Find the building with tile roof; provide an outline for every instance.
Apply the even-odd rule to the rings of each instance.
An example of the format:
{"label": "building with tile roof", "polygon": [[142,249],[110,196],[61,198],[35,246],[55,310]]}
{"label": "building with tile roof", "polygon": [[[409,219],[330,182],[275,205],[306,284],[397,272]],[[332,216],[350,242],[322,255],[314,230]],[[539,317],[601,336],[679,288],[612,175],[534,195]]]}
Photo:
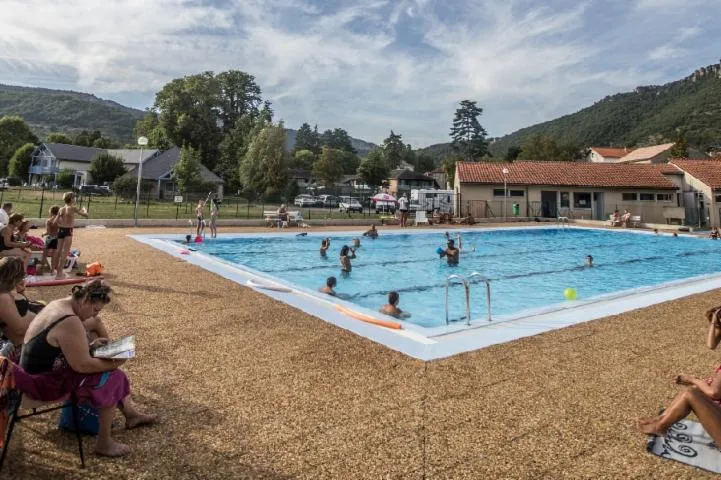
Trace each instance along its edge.
{"label": "building with tile roof", "polygon": [[[618,160],[619,163],[663,163],[668,162],[671,157],[671,150],[675,143],[666,143],[664,144],[638,148],[630,152]],[[709,158],[706,154],[690,146],[687,153],[689,157],[696,158]]]}
{"label": "building with tile roof", "polygon": [[633,149],[625,148],[599,147],[590,147],[589,152],[586,158],[587,161],[597,163],[614,163],[620,161],[618,160],[633,151]]}
{"label": "building with tile roof", "polygon": [[665,223],[664,208],[678,207],[678,187],[668,176],[662,169],[655,165],[606,163],[517,161],[512,163],[496,162],[457,162],[454,186],[457,196],[457,212],[464,217],[469,211],[476,218],[490,217],[512,217],[549,217],[566,216],[571,218],[605,220],[616,210],[629,209],[635,215],[641,215],[644,222]]}

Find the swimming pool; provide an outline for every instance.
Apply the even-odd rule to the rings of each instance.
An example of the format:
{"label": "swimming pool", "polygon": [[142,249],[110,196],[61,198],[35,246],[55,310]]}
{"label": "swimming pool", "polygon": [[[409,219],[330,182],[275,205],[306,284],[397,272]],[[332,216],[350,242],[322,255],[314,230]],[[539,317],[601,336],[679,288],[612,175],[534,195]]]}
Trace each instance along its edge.
{"label": "swimming pool", "polygon": [[[407,335],[438,341],[441,337],[458,337],[459,331],[496,325],[518,319],[537,319],[528,331],[544,331],[689,294],[721,286],[721,242],[686,236],[655,235],[648,232],[583,228],[536,227],[526,228],[477,229],[460,232],[463,246],[459,266],[450,266],[435,251],[447,242],[443,230],[387,231],[375,240],[362,238],[350,275],[341,274],[338,256],[340,248],[359,236],[359,232],[310,233],[306,236],[284,233],[227,235],[192,246],[195,250],[185,259],[208,268],[208,263],[217,262],[216,272],[234,279],[239,274],[223,272],[234,267],[248,278],[265,280],[303,292],[307,300],[294,303],[280,292],[264,292],[328,320],[330,314],[321,313],[323,303],[350,305],[358,311],[382,318],[377,309],[387,301],[387,293],[392,290],[400,293],[400,307],[412,315],[403,323]],[[454,281],[449,290],[448,315],[450,322],[446,325],[445,295],[447,278],[452,274],[467,278],[476,271],[490,280],[492,321],[488,321],[485,286],[476,276],[470,280],[471,327],[466,327],[465,289]],[[135,236],[175,255],[182,249],[177,235]],[[317,292],[329,276],[336,276],[341,299],[332,299]],[[320,241],[327,236],[331,237],[331,247],[326,258],[319,255]],[[456,338],[457,351],[465,351],[480,343]],[[491,335],[486,331],[481,345],[497,343],[492,336],[505,337],[497,330]],[[563,293],[569,287],[577,292],[577,300],[567,302]],[[583,266],[586,255],[593,255],[594,267]],[[559,323],[551,323],[554,312],[561,312]],[[684,294],[680,285],[694,286]],[[521,331],[515,338],[533,333]],[[633,299],[617,300],[634,293]],[[589,309],[593,304],[602,304],[601,308]],[[576,307],[586,307],[576,312],[569,311]],[[449,231],[453,239],[459,231]]]}

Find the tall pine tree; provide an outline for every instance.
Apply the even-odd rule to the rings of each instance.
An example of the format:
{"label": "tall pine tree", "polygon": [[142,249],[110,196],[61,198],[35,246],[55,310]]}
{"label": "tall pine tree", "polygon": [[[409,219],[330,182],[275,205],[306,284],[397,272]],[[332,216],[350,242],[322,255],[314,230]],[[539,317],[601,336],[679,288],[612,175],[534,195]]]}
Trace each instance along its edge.
{"label": "tall pine tree", "polygon": [[460,102],[460,106],[456,111],[450,133],[453,148],[464,156],[465,161],[478,160],[486,154],[488,150],[488,143],[486,139],[487,132],[479,123],[478,118],[483,112],[482,108],[478,107],[475,101],[464,100]]}

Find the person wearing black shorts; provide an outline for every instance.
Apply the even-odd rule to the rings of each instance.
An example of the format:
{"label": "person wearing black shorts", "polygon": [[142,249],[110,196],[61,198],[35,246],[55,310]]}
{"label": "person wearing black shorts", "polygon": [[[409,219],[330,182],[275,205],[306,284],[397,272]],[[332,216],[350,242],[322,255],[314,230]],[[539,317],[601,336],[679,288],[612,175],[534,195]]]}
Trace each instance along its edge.
{"label": "person wearing black shorts", "polygon": [[408,200],[405,193],[400,199],[399,197],[398,203],[400,214],[400,226],[403,228],[407,227],[407,223],[409,214],[408,209]]}

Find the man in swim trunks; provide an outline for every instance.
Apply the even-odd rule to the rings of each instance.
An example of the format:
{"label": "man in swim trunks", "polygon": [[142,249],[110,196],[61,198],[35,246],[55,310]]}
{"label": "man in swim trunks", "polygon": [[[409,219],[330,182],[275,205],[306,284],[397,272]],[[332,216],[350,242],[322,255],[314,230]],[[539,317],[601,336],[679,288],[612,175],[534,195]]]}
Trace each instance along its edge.
{"label": "man in swim trunks", "polygon": [[196,237],[200,237],[202,228],[204,228],[204,221],[203,217],[204,213],[205,201],[199,200],[195,210],[196,216],[197,218]]}
{"label": "man in swim trunks", "polygon": [[331,276],[332,277],[328,277],[326,281],[326,285],[318,290],[322,293],[324,293],[332,296],[336,296],[336,291],[335,293],[334,289],[337,284],[337,281],[335,277]]}
{"label": "man in swim trunks", "polygon": [[72,240],[75,214],[88,218],[86,208],[78,209],[75,204],[75,192],[66,192],[63,197],[66,206],[59,209],[58,214],[55,218],[55,222],[58,228],[57,237],[58,243],[55,258],[56,279],[61,279],[66,278],[64,271],[65,259],[69,252],[72,245]]}
{"label": "man in swim trunks", "polygon": [[374,239],[378,237],[378,233],[375,227],[375,224],[372,224],[370,230],[366,231],[361,235]]}
{"label": "man in swim trunks", "polygon": [[459,245],[456,249],[454,240],[449,238],[447,243],[447,247],[444,251],[440,252],[440,258],[446,257],[448,265],[458,265],[461,247],[461,241],[459,235]]}
{"label": "man in swim trunks", "polygon": [[402,310],[397,306],[399,302],[399,294],[395,291],[391,291],[388,295],[388,303],[381,307],[380,312],[381,313],[392,316],[396,318],[406,318],[410,317],[410,314]]}

